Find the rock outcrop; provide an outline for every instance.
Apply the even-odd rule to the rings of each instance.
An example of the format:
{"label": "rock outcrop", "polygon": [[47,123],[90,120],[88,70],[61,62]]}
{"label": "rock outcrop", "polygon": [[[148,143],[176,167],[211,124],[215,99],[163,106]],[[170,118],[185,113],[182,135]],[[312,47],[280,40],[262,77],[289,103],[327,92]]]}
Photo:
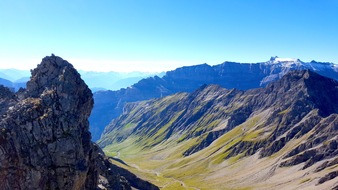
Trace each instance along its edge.
{"label": "rock outcrop", "polygon": [[104,164],[108,160],[97,146],[92,143],[88,119],[93,106],[92,93],[71,64],[59,57],[52,55],[43,59],[41,63],[32,72],[31,78],[27,85],[27,89],[21,90],[15,94],[4,87],[0,87],[1,120],[0,125],[0,189],[98,189],[100,176],[107,179],[106,185],[99,186],[108,189],[131,189],[128,181],[115,172],[108,174],[104,172],[110,168],[109,164]]}

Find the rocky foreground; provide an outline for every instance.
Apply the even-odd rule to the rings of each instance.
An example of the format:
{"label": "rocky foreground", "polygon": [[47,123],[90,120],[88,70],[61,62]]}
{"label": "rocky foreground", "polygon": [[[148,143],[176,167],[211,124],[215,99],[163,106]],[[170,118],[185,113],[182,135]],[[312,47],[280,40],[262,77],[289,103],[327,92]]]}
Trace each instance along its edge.
{"label": "rocky foreground", "polygon": [[27,89],[22,89],[15,93],[0,85],[0,112],[1,116],[0,127],[0,189],[130,189],[134,187],[140,189],[158,189],[157,187],[138,178],[129,172],[112,165],[100,149],[91,140],[88,118],[91,112],[93,105],[92,93],[71,64],[57,56],[52,55],[43,59],[41,63],[32,72],[31,78],[27,85]]}

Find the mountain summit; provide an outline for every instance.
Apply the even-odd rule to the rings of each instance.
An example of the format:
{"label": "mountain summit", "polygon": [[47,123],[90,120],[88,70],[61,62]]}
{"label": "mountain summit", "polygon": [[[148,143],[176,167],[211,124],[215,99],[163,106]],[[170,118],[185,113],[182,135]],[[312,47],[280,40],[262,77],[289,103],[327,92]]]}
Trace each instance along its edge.
{"label": "mountain summit", "polygon": [[0,123],[1,133],[0,139],[2,152],[1,157],[1,173],[0,178],[2,189],[70,189],[93,188],[97,186],[95,179],[97,175],[95,171],[91,171],[96,163],[92,160],[92,154],[93,146],[90,141],[90,137],[88,120],[93,104],[92,94],[72,65],[58,57],[54,56],[44,58],[37,68],[32,71],[32,75],[30,80],[27,84],[27,89],[16,94],[12,94],[6,97],[9,105],[2,108],[3,116]]}
{"label": "mountain summit", "polygon": [[272,57],[270,59],[270,63],[287,63],[285,62],[294,63],[305,63],[299,60],[300,59],[292,58],[280,58],[277,56]]}

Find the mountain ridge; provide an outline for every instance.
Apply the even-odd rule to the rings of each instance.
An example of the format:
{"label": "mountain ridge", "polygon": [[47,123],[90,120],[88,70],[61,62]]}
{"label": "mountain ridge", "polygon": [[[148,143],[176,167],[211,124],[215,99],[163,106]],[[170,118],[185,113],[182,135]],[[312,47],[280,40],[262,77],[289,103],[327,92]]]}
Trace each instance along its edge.
{"label": "mountain ridge", "polygon": [[[296,63],[288,61],[273,62],[277,58],[272,58],[268,61],[259,63],[247,63],[225,62],[221,64],[212,66],[204,64],[193,66],[185,66],[172,71],[168,71],[163,77],[151,77],[140,81],[130,87],[116,91],[106,91],[94,93],[94,99],[97,100],[90,118],[89,119],[92,127],[91,130],[94,140],[98,140],[102,133],[105,127],[113,119],[118,117],[122,112],[125,103],[167,96],[179,92],[191,92],[198,88],[204,84],[217,84],[225,88],[235,88],[243,90],[256,88],[265,86],[271,82],[279,79],[291,70],[302,70],[307,69],[314,70],[318,73],[331,78],[338,80],[338,66],[332,63],[323,63],[314,61],[307,63],[301,61],[297,59]],[[102,113],[106,115],[103,117]]]}
{"label": "mountain ridge", "polygon": [[[134,72],[106,72],[84,71],[78,71],[83,79],[92,91],[109,90],[119,90],[120,88],[127,87],[135,83],[144,78],[150,77],[156,74],[162,75],[159,73]],[[0,84],[1,84],[10,88],[15,88],[15,92],[21,88],[26,88],[26,84],[29,80],[30,73],[28,70],[10,69],[0,69]]]}
{"label": "mountain ridge", "polygon": [[[249,185],[254,189],[267,189],[276,188],[278,183],[272,179],[283,174],[278,172],[263,180],[256,180],[250,175],[246,174],[247,170],[243,168],[242,178],[248,178],[252,183],[241,182],[240,178],[234,178],[232,182],[229,176],[222,178],[215,177],[227,171],[236,173],[240,171],[228,169],[233,164],[241,168],[243,160],[254,159],[254,163],[264,163],[263,160],[269,160],[264,166],[271,169],[281,171],[285,168],[295,168],[300,175],[290,182],[284,181],[284,189],[290,185],[294,188],[299,187],[299,184],[293,184],[294,181],[302,181],[307,171],[311,179],[309,183],[301,182],[302,188],[313,187],[320,189],[327,189],[328,185],[338,186],[337,178],[332,177],[337,166],[338,153],[337,149],[338,103],[338,81],[326,78],[308,70],[306,71],[291,71],[280,80],[270,83],[266,87],[244,91],[233,89],[224,89],[217,85],[205,85],[191,93],[179,93],[167,97],[132,103],[127,104],[123,114],[108,125],[99,143],[107,153],[117,151],[124,155],[123,159],[128,164],[138,163],[145,164],[144,170],[152,168],[156,171],[163,172],[165,176],[171,176],[186,183],[190,181],[192,186],[200,188],[205,185],[196,185],[200,179],[203,183],[215,185],[212,189],[245,187]],[[146,165],[142,160],[160,163],[157,167]],[[268,188],[259,188],[267,179],[271,180]],[[209,180],[211,175],[222,181],[213,182]],[[153,177],[152,181],[154,182],[159,178]],[[204,168],[199,171],[195,168]],[[235,185],[230,187],[227,183]],[[271,160],[275,164],[269,164]]]}

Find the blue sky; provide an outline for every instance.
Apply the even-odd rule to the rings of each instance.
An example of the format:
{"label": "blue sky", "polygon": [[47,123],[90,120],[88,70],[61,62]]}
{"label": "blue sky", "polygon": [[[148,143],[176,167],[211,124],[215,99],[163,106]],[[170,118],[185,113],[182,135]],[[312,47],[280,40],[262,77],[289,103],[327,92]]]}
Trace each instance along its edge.
{"label": "blue sky", "polygon": [[299,58],[304,61],[316,60],[338,63],[338,0],[101,0],[97,1],[83,0],[74,0],[70,1],[62,0],[0,0],[0,68],[13,68],[29,69],[34,68],[41,60],[45,56],[53,53],[71,62],[77,69],[107,71],[159,71],[173,69],[180,66],[207,63],[212,65],[221,63],[225,61],[248,62],[259,62],[266,61],[272,56]]}

